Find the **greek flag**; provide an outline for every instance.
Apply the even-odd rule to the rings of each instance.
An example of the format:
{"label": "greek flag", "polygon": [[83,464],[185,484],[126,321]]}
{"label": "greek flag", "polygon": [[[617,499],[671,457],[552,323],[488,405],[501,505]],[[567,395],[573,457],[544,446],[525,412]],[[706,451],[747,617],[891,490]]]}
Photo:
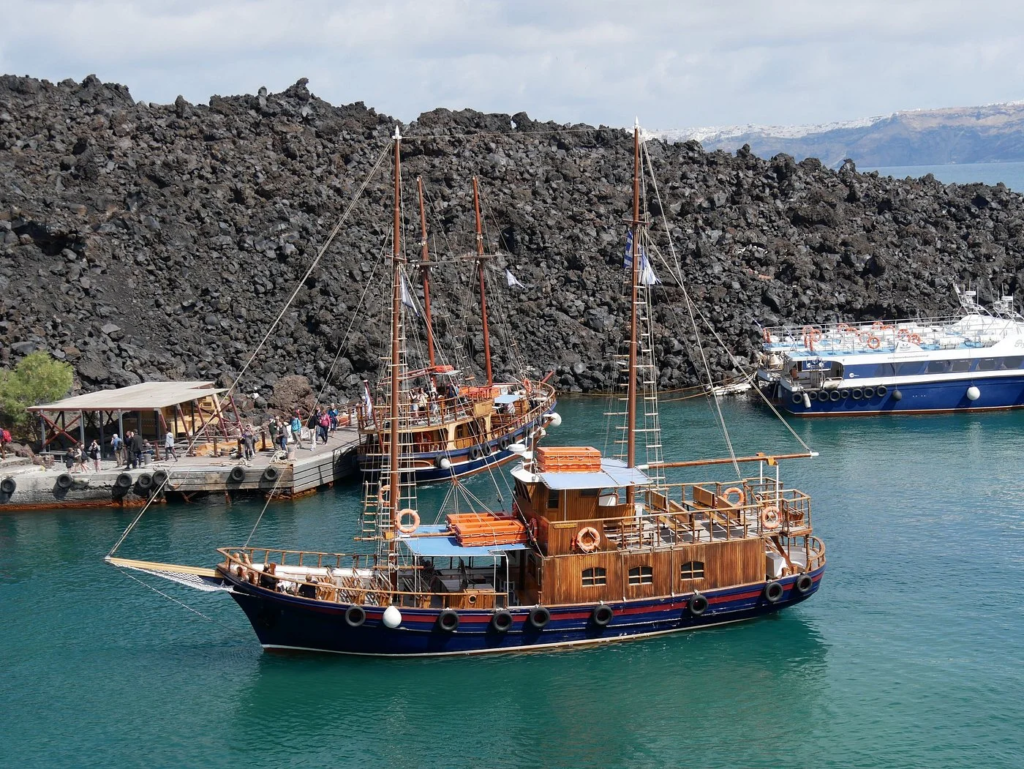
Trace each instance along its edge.
{"label": "greek flag", "polygon": [[513,274],[510,270],[506,268],[505,271],[505,275],[508,287],[510,288],[519,287],[526,288]]}
{"label": "greek flag", "polygon": [[401,285],[400,289],[401,293],[401,300],[402,304],[409,308],[419,317],[419,312],[416,306],[405,275],[401,275]]}
{"label": "greek flag", "polygon": [[364,411],[366,419],[375,419],[373,408],[373,403],[368,384],[364,379],[363,386],[364,384],[363,403]]}
{"label": "greek flag", "polygon": [[[640,251],[640,271],[639,269],[640,284],[648,286],[662,283],[655,273],[646,254],[646,250],[641,246]],[[632,269],[633,235],[632,230],[628,231],[624,256],[624,269]]]}

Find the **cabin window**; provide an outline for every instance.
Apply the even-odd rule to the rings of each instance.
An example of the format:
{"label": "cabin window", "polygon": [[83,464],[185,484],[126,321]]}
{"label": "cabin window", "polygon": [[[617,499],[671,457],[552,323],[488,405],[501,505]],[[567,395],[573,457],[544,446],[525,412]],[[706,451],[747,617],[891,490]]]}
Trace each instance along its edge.
{"label": "cabin window", "polygon": [[918,375],[924,372],[925,368],[925,362],[908,362],[899,364],[896,367],[896,375],[901,376]]}
{"label": "cabin window", "polygon": [[548,509],[557,509],[559,506],[559,492],[556,490],[548,490],[548,498],[547,505]]}
{"label": "cabin window", "polygon": [[892,377],[895,373],[895,368],[894,364],[888,363],[883,363],[876,366],[872,375],[877,378]]}
{"label": "cabin window", "polygon": [[653,570],[651,566],[632,567],[628,573],[628,585],[634,585],[653,584]]}
{"label": "cabin window", "polygon": [[989,358],[987,359],[979,359],[977,369],[979,371],[992,371],[997,369],[998,364],[996,358]]}
{"label": "cabin window", "polygon": [[584,569],[582,573],[582,586],[586,587],[595,586],[601,586],[606,585],[606,569],[599,567]]}
{"label": "cabin window", "polygon": [[1024,357],[1020,356],[1003,357],[1001,367],[1006,370],[1019,369],[1024,363]]}
{"label": "cabin window", "polygon": [[704,572],[705,566],[704,562],[696,561],[691,561],[686,563],[682,564],[680,574],[681,579],[685,580],[698,579],[704,578]]}
{"label": "cabin window", "polygon": [[929,374],[942,374],[949,373],[952,367],[952,362],[947,360],[936,360],[928,362],[926,372]]}
{"label": "cabin window", "polygon": [[526,486],[521,480],[515,479],[515,489],[516,495],[522,498],[528,498],[529,496]]}
{"label": "cabin window", "polygon": [[580,498],[592,498],[597,497],[601,494],[601,489],[581,489],[580,492]]}
{"label": "cabin window", "polygon": [[970,368],[971,362],[970,360],[956,360],[952,362],[952,373],[963,373],[968,372]]}

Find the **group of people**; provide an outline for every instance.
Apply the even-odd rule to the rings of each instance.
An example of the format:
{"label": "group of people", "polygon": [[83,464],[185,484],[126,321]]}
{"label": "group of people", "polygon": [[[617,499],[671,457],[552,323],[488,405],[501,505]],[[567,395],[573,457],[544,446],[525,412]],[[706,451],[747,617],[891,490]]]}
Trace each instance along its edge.
{"label": "group of people", "polygon": [[72,447],[65,455],[65,465],[69,472],[90,472],[89,461],[93,464],[92,470],[96,472],[101,471],[101,456],[102,452],[98,441],[94,439],[86,450],[77,445]]}
{"label": "group of people", "polygon": [[[111,447],[114,453],[115,461],[118,466],[123,466],[127,469],[137,468],[142,465],[144,454],[152,450],[151,444],[135,431],[127,430],[123,439],[115,432],[111,437]],[[98,449],[98,443],[94,442]]]}
{"label": "group of people", "polygon": [[330,435],[338,429],[341,412],[333,402],[328,409],[317,407],[306,420],[302,420],[302,412],[296,408],[291,418],[271,417],[267,424],[267,431],[275,448],[287,453],[288,443],[300,444],[303,439],[303,428],[309,428],[310,450],[318,443],[327,444]]}

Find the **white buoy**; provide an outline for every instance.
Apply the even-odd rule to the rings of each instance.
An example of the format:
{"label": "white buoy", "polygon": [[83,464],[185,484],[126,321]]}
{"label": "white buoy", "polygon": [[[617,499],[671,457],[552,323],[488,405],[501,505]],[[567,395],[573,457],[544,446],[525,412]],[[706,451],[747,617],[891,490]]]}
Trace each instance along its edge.
{"label": "white buoy", "polygon": [[809,397],[807,393],[803,393],[803,401],[804,407],[809,409],[811,406]]}
{"label": "white buoy", "polygon": [[549,425],[553,427],[558,427],[562,422],[562,417],[556,412],[552,412],[549,416]]}
{"label": "white buoy", "polygon": [[442,457],[438,462],[438,467],[443,470],[447,471],[447,470],[451,469],[452,464],[450,460],[446,457]]}
{"label": "white buoy", "polygon": [[966,396],[972,402],[977,400],[980,396],[980,391],[978,387],[972,385],[967,389]]}
{"label": "white buoy", "polygon": [[521,454],[526,451],[526,445],[521,442],[516,442],[509,445],[508,448],[509,451],[514,454]]}
{"label": "white buoy", "polygon": [[396,628],[402,623],[402,617],[401,613],[397,607],[391,604],[384,612],[383,617],[383,622],[386,627],[392,629]]}

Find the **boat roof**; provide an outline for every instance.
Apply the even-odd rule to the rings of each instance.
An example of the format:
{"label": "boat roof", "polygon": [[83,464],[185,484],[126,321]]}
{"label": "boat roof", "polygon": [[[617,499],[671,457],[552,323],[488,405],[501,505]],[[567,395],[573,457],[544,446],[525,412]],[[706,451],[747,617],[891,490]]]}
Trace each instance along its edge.
{"label": "boat roof", "polygon": [[630,468],[621,460],[609,458],[601,458],[601,471],[581,472],[550,472],[532,473],[519,466],[513,472],[513,476],[527,483],[543,482],[550,490],[560,491],[613,487],[638,486],[651,484],[651,478],[638,468]]}
{"label": "boat roof", "polygon": [[414,535],[398,535],[398,541],[406,546],[414,555],[422,557],[457,557],[461,558],[484,557],[502,557],[505,552],[530,549],[527,543],[485,545],[481,546],[461,546],[454,534],[450,536],[439,536],[449,531],[447,524],[420,525]]}

